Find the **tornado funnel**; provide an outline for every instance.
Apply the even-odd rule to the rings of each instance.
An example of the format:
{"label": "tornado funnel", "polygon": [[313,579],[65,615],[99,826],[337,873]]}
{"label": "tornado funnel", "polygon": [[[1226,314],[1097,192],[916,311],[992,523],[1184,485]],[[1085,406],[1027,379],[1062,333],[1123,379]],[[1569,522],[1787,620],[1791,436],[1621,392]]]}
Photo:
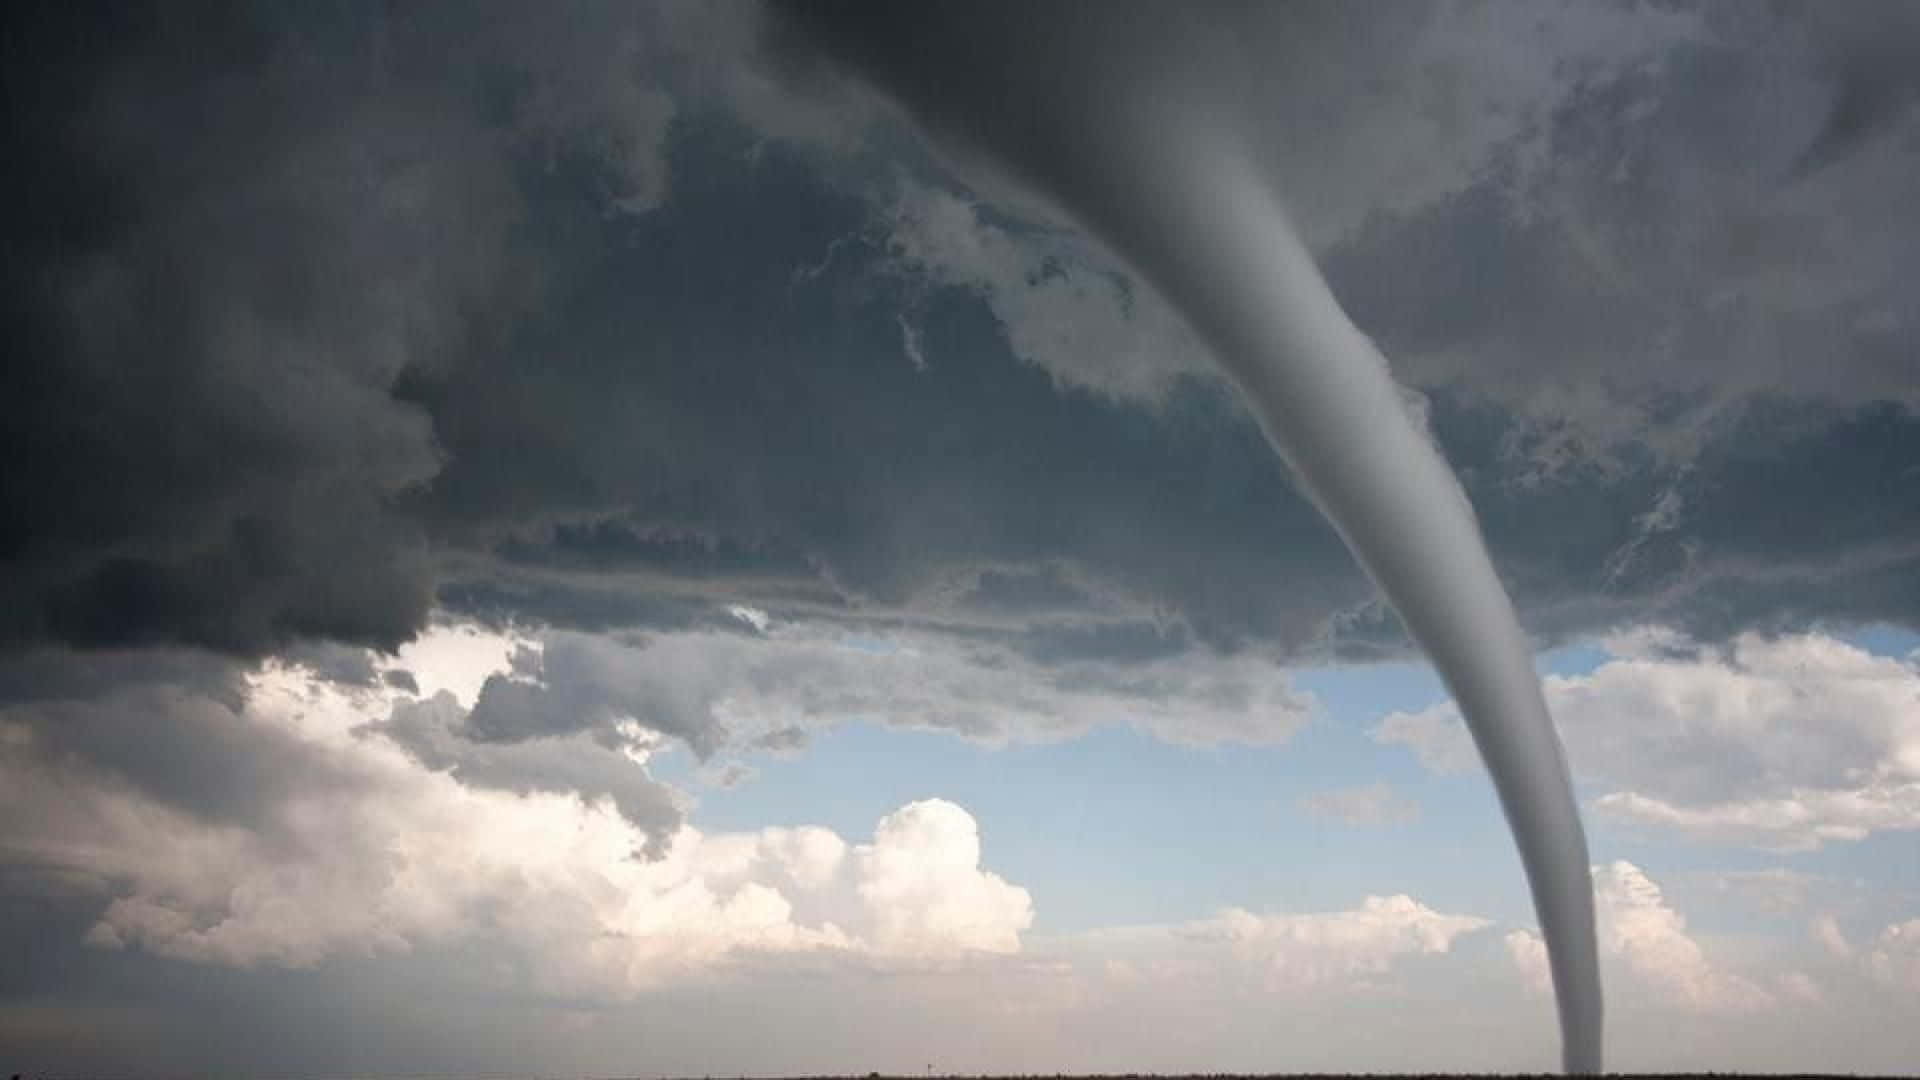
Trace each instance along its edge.
{"label": "tornado funnel", "polygon": [[1564,757],[1511,602],[1495,572],[1470,505],[1449,466],[1408,415],[1383,356],[1345,314],[1291,224],[1218,80],[1171,44],[1194,26],[1193,9],[1112,4],[801,4],[780,8],[779,27],[794,31],[899,103],[935,142],[957,158],[1010,176],[1089,230],[1179,310],[1241,392],[1271,442],[1432,660],[1465,717],[1500,798],[1526,872],[1550,958],[1568,1073],[1601,1071],[1603,1004],[1595,949],[1593,898],[1587,848]]}

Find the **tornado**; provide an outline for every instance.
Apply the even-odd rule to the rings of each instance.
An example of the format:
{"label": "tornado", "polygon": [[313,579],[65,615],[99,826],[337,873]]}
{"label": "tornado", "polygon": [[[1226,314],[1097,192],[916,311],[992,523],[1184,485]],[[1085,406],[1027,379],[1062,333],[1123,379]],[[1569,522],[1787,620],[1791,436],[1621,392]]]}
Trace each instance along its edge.
{"label": "tornado", "polygon": [[1457,478],[1407,411],[1383,355],[1346,315],[1291,224],[1235,97],[1234,65],[1260,61],[1256,45],[1233,41],[1192,7],[1117,3],[831,3],[809,0],[775,6],[774,39],[871,85],[900,106],[940,151],[978,183],[1012,183],[1100,241],[1180,312],[1239,390],[1274,448],[1427,653],[1463,713],[1499,797],[1525,870],[1550,959],[1567,1073],[1601,1072],[1603,1011],[1587,847],[1562,749],[1532,665],[1530,649]]}

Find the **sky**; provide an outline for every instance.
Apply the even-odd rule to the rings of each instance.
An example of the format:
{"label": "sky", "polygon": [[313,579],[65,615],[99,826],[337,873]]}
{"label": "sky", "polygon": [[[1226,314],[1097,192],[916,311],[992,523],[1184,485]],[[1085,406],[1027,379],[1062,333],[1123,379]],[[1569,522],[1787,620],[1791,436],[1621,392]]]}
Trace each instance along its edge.
{"label": "sky", "polygon": [[[0,406],[0,1069],[36,1074],[287,1076],[1549,1070],[1560,1060],[1544,947],[1506,821],[1449,695],[1179,312],[1040,191],[939,138],[778,5],[577,3],[21,5],[4,15],[6,276]],[[1920,302],[1920,16],[1910,4],[1398,3],[1056,7],[1029,56],[1064,49],[1055,88],[1087,71],[1146,94],[1201,77],[1232,90],[1235,124],[1349,316],[1386,356],[1409,415],[1453,465],[1532,645],[1589,837],[1613,1069],[1902,1072],[1920,1052]],[[1050,83],[1006,79],[989,51],[965,68],[1012,116]],[[1017,6],[955,11],[1020,26]]]}

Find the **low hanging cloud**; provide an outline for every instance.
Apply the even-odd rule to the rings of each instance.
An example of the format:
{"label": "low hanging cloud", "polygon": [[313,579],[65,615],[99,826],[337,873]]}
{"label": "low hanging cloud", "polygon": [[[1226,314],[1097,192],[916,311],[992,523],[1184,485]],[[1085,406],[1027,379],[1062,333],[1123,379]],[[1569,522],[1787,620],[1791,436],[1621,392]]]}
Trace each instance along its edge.
{"label": "low hanging cloud", "polygon": [[[1704,646],[1665,632],[1641,632],[1608,639],[1609,657],[1587,676],[1549,676],[1544,684],[1577,775],[1611,788],[1592,804],[1599,813],[1619,821],[1670,828],[1698,839],[1778,850],[1810,850],[1832,842],[1856,841],[1876,832],[1920,829],[1920,669],[1912,658],[1882,657],[1828,635],[1743,636],[1725,646]],[[1474,767],[1470,740],[1450,702],[1415,712],[1391,713],[1372,730],[1375,741],[1407,746],[1433,772],[1456,772]]]}
{"label": "low hanging cloud", "polygon": [[993,639],[971,642],[926,632],[857,633],[803,624],[771,626],[753,633],[706,631],[652,634],[628,639],[555,630],[526,640],[515,670],[488,675],[461,730],[475,743],[503,745],[581,734],[618,742],[625,722],[684,743],[703,759],[723,750],[791,744],[807,731],[853,719],[949,733],[991,744],[1068,738],[1101,724],[1127,724],[1165,741],[1189,745],[1232,743],[1271,745],[1286,741],[1319,707],[1311,695],[1293,688],[1284,669],[1258,657],[1179,653],[1127,663],[1107,658],[1104,645],[1083,660],[1073,656],[1075,631],[1033,646],[1053,651],[1042,664]]}

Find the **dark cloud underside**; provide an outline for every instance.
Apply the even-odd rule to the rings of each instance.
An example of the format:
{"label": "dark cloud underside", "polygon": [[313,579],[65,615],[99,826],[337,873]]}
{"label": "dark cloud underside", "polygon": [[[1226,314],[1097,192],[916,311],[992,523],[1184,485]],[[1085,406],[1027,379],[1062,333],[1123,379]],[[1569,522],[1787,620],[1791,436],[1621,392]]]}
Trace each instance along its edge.
{"label": "dark cloud underside", "polygon": [[[575,35],[510,36],[522,23],[362,12],[303,18],[238,6],[210,15],[15,15],[9,83],[23,149],[10,169],[9,363],[4,481],[5,636],[99,647],[178,642],[255,655],[307,638],[391,647],[419,628],[434,597],[460,611],[589,627],[710,625],[732,599],[795,610],[957,613],[1000,623],[1093,612],[1177,618],[1199,643],[1302,648],[1370,593],[1221,388],[1191,376],[1151,403],[1066,388],[1010,347],[1010,329],[976,289],[900,274],[873,202],[897,182],[884,156],[827,159],[817,142],[769,140],[710,102],[646,105],[681,80],[669,18],[633,21],[630,52],[577,62],[609,76],[580,90],[556,76],[553,51],[582,48]],[[1864,36],[1843,17],[1711,11],[1710,33],[1568,93],[1542,115],[1546,168],[1501,154],[1456,192],[1373,216],[1327,251],[1335,286],[1408,376],[1429,387],[1434,429],[1467,482],[1533,624],[1559,635],[1651,610],[1705,626],[1913,614],[1873,582],[1904,534],[1905,414],[1870,404],[1906,395],[1913,337],[1903,250],[1847,191],[1911,158],[1899,30]],[[661,133],[659,168],[620,167],[646,154],[579,128],[622,110]],[[1361,58],[1421,29],[1368,30],[1303,15],[1297,29]],[[1659,441],[1546,405],[1597,386]],[[1826,613],[1766,576],[1771,561],[1825,564]],[[1773,269],[1824,278],[1825,306],[1779,299]],[[1682,495],[1677,520],[1643,539],[1641,522],[1670,487]],[[806,94],[830,84],[817,68],[782,54]],[[1778,499],[1830,499],[1827,513],[1776,515]],[[1764,48],[1800,48],[1803,59],[1772,75]],[[1754,462],[1790,455],[1797,464],[1755,484]],[[658,205],[635,201],[633,174],[653,182]],[[1781,402],[1742,420],[1755,392]]]}

